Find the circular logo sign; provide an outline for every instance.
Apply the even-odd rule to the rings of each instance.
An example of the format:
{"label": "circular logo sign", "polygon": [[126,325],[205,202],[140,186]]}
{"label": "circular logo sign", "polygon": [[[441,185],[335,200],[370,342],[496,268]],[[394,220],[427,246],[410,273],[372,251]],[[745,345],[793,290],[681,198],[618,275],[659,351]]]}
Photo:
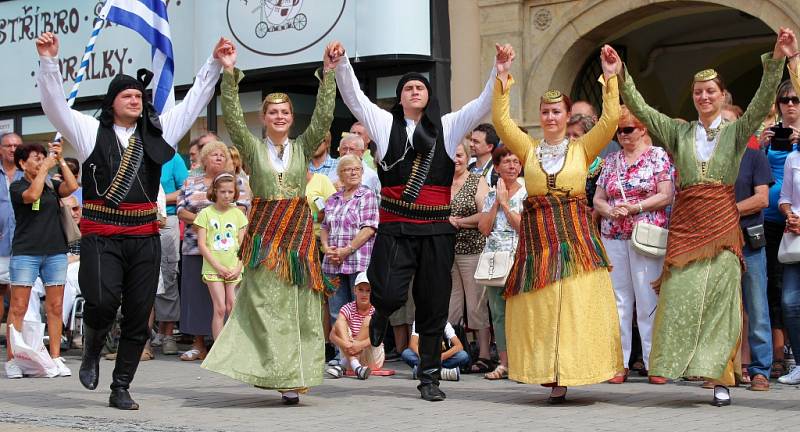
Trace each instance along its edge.
{"label": "circular logo sign", "polygon": [[332,31],[341,18],[345,8],[346,0],[329,0],[321,1],[299,0],[228,0],[226,15],[229,28],[237,41],[243,46],[253,52],[267,56],[280,56],[293,54],[304,50],[317,43]]}

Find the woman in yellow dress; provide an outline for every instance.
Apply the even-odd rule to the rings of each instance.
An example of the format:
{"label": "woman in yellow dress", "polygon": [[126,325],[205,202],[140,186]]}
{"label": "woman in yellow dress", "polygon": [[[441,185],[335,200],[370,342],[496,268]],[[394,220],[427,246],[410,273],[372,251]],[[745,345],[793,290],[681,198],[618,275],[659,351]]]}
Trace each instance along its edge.
{"label": "woman in yellow dress", "polygon": [[623,370],[617,310],[609,272],[609,261],[603,248],[596,225],[592,223],[585,192],[588,167],[615,134],[620,113],[616,66],[621,60],[605,45],[601,51],[603,96],[603,113],[597,124],[584,136],[571,140],[565,137],[571,102],[567,96],[556,90],[547,91],[540,100],[540,118],[544,139],[534,139],[520,130],[509,115],[509,90],[514,81],[509,72],[511,60],[499,66],[493,100],[493,122],[501,139],[523,164],[528,195],[522,217],[520,238],[514,265],[506,283],[506,324],[510,379],[526,383],[536,383],[553,388],[547,402],[553,404],[564,403],[567,387],[604,382]]}

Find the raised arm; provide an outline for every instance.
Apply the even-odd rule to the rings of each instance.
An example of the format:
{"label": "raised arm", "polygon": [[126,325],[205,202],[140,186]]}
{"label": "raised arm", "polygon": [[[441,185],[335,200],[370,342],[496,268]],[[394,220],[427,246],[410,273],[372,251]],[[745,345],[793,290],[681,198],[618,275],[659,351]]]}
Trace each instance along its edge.
{"label": "raised arm", "polygon": [[[668,151],[673,151],[677,141],[677,128],[679,122],[659,112],[647,104],[642,96],[635,87],[635,84],[625,65],[620,60],[616,66],[619,88],[623,101],[632,114],[640,120],[647,128],[649,133],[665,146]],[[609,54],[619,57],[618,53],[611,47],[606,45],[603,50],[608,50]]]}
{"label": "raised arm", "polygon": [[534,145],[533,139],[526,133],[522,131],[510,116],[509,109],[509,94],[510,88],[514,83],[513,77],[508,75],[505,85],[502,79],[498,76],[496,85],[494,86],[492,108],[492,121],[497,133],[501,140],[520,160],[524,167],[529,149]]}
{"label": "raised arm", "polygon": [[442,123],[444,135],[444,142],[447,152],[451,159],[454,159],[456,150],[461,141],[467,133],[471,132],[480,122],[485,117],[489,114],[492,107],[492,94],[495,84],[497,72],[497,64],[502,54],[504,61],[509,55],[508,66],[513,59],[513,48],[509,45],[502,46],[496,45],[498,52],[495,65],[490,72],[488,79],[480,95],[466,104],[459,110],[447,114],[442,117]]}
{"label": "raised arm", "polygon": [[735,144],[737,153],[741,155],[745,151],[749,138],[757,129],[763,120],[769,113],[771,107],[775,100],[777,88],[782,77],[782,70],[786,57],[797,52],[797,42],[794,34],[790,29],[780,28],[773,52],[762,54],[761,59],[764,70],[760,84],[755,94],[743,115],[734,124],[736,128],[736,140]]}
{"label": "raised arm", "polygon": [[218,59],[219,54],[233,44],[226,39],[220,38],[215,47],[212,54],[198,72],[192,86],[182,101],[165,113],[161,114],[160,119],[163,130],[163,139],[172,146],[176,147],[181,138],[185,135],[208,104],[215,91],[222,65]]}
{"label": "raised arm", "polygon": [[[333,118],[336,94],[336,88],[334,66],[333,62],[327,48],[324,57],[324,63],[314,111],[313,111],[309,126],[306,129],[297,139],[302,148],[306,160],[310,159],[316,149],[330,128]],[[315,75],[319,78],[319,69]]]}
{"label": "raised arm", "polygon": [[357,120],[363,124],[367,130],[369,135],[377,145],[377,158],[382,159],[387,151],[393,116],[388,112],[380,108],[367,97],[360,88],[358,81],[346,55],[342,55],[336,60],[336,83],[342,98],[345,104]]}
{"label": "raised arm", "polygon": [[39,72],[36,77],[37,87],[40,94],[42,108],[48,120],[73,146],[77,152],[78,159],[82,162],[92,153],[99,123],[96,119],[69,108],[63,90],[63,79],[61,75],[57,58],[59,46],[58,38],[51,33],[44,33],[35,41],[40,60]]}
{"label": "raised arm", "polygon": [[587,133],[579,139],[580,144],[584,146],[587,166],[592,162],[613,138],[617,128],[620,115],[620,110],[617,71],[621,69],[621,61],[616,52],[608,44],[601,48],[601,60],[603,75],[598,80],[603,87],[603,104],[602,113],[596,125]]}

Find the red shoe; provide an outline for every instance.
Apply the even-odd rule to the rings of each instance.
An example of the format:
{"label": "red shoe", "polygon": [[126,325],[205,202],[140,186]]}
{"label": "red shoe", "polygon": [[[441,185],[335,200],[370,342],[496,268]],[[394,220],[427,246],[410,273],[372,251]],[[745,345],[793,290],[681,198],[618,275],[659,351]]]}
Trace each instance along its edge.
{"label": "red shoe", "polygon": [[650,376],[649,375],[648,380],[650,384],[661,385],[665,384],[669,381],[666,378],[658,376]]}
{"label": "red shoe", "polygon": [[627,381],[629,371],[628,368],[624,368],[624,373],[619,373],[616,375],[611,379],[607,381],[607,383],[612,384],[621,384]]}

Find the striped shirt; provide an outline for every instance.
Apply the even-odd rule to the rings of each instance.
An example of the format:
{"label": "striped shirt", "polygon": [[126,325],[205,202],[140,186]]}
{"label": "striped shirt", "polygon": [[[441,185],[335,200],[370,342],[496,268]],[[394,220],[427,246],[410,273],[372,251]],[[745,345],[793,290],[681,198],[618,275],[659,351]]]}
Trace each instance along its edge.
{"label": "striped shirt", "polygon": [[369,316],[372,316],[375,310],[374,306],[371,306],[367,314],[363,315],[359,312],[356,301],[348,303],[341,307],[339,314],[343,315],[348,324],[353,338],[358,337],[365,318]]}

